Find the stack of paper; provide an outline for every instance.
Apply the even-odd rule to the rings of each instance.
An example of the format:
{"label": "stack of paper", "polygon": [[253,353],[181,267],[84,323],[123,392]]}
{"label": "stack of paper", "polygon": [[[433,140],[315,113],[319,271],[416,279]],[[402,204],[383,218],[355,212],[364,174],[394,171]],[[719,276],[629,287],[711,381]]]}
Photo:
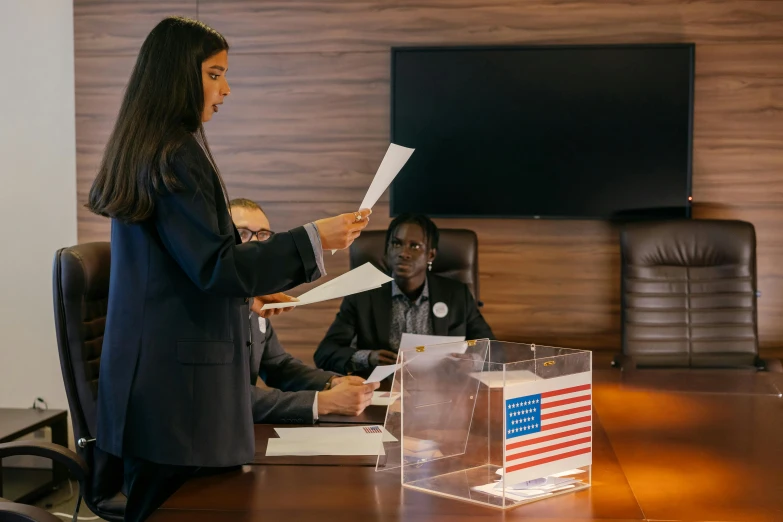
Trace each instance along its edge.
{"label": "stack of paper", "polygon": [[[512,500],[527,500],[535,498],[551,496],[556,492],[568,489],[572,489],[577,486],[573,483],[556,487],[551,487],[536,489],[516,489],[506,488],[505,493],[505,497]],[[492,483],[472,488],[473,490],[500,497],[503,496],[502,485],[499,489],[496,484]]]}
{"label": "stack of paper", "polygon": [[383,442],[395,442],[397,439],[381,426],[367,426],[300,428],[274,428],[280,438],[269,438],[267,446],[266,456],[301,456],[334,455],[350,456],[355,455],[384,455]]}
{"label": "stack of paper", "polygon": [[[512,500],[528,500],[534,498],[550,496],[557,492],[574,488],[582,483],[577,479],[566,476],[585,472],[579,469],[573,469],[563,472],[554,474],[550,476],[509,485],[505,489],[505,497]],[[497,482],[471,488],[474,490],[496,496],[503,496],[503,480],[502,478]],[[502,467],[495,472],[503,477]]]}
{"label": "stack of paper", "polygon": [[284,308],[309,304],[339,298],[377,288],[393,279],[368,262],[309,291],[298,297],[299,301],[293,302],[265,304],[262,309]]}

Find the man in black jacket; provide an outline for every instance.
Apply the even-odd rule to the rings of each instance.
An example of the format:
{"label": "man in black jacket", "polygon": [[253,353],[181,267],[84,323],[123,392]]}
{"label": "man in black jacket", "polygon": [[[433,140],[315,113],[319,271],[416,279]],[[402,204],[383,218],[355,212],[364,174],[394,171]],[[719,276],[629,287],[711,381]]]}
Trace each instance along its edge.
{"label": "man in black jacket", "polygon": [[[269,320],[248,311],[251,345],[250,372],[250,392],[254,423],[286,423],[303,424],[315,422],[320,415],[335,414],[352,416],[358,415],[370,404],[373,391],[379,384],[364,385],[361,378],[352,376],[344,377],[335,373],[312,368],[285,352]],[[267,217],[259,205],[247,199],[235,199],[230,202],[232,219],[240,235],[242,242],[268,240],[273,234]],[[256,386],[259,376],[267,387],[263,388]]]}
{"label": "man in black jacket", "polygon": [[386,236],[386,263],[394,280],[374,290],[349,296],[344,299],[336,318],[315,353],[314,358],[318,368],[343,373],[368,374],[375,366],[395,363],[402,333],[448,336],[464,336],[468,339],[494,339],[494,335],[482,316],[468,287],[461,282],[428,273],[437,252],[439,234],[436,226],[427,216],[412,214],[398,216],[389,226]]}

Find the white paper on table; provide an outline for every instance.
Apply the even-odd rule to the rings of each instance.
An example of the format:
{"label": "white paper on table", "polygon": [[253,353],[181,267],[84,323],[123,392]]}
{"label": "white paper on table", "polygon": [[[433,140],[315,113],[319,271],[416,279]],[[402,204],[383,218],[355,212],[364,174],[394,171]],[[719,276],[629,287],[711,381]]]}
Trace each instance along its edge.
{"label": "white paper on table", "polygon": [[513,370],[509,371],[505,371],[505,381],[503,371],[491,371],[473,372],[468,375],[478,380],[490,388],[501,388],[506,385],[532,381],[541,380],[536,374],[527,370]]}
{"label": "white paper on table", "polygon": [[[415,149],[403,147],[391,142],[365,196],[358,209],[371,209],[391,183],[413,153]],[[337,250],[332,250],[333,255]]]}
{"label": "white paper on table", "polygon": [[261,310],[292,307],[320,302],[358,293],[377,288],[393,279],[380,271],[369,262],[352,270],[299,296],[297,302],[275,303],[265,304]]}
{"label": "white paper on table", "polygon": [[[574,483],[578,482],[578,479],[561,477],[553,477],[551,476],[542,478],[520,482],[521,483],[507,485],[505,489],[516,490],[528,490],[532,489],[549,491],[564,488],[569,485],[573,486]],[[503,478],[494,485],[496,489],[503,489]]]}
{"label": "white paper on table", "polygon": [[378,425],[371,425],[369,426],[329,427],[293,427],[289,428],[279,427],[275,428],[276,432],[281,439],[291,440],[308,441],[346,440],[347,439],[362,440],[367,438],[371,438],[377,441],[377,435],[381,435],[381,442],[395,442],[398,440],[382,426]]}
{"label": "white paper on table", "polygon": [[266,456],[302,456],[335,455],[345,456],[356,455],[368,455],[373,456],[385,454],[381,440],[381,434],[376,434],[376,436],[360,438],[353,437],[343,438],[329,438],[321,440],[274,438],[268,439]]}
{"label": "white paper on table", "polygon": [[427,346],[427,351],[424,353],[438,353],[438,346],[431,346],[440,344],[453,343],[449,346],[443,347],[445,353],[458,353],[463,354],[467,348],[467,342],[460,346],[456,346],[456,343],[465,341],[465,336],[443,336],[416,334],[406,333],[402,333],[402,335],[399,347],[399,351],[405,351],[413,349],[420,346]]}
{"label": "white paper on table", "polygon": [[373,396],[371,401],[371,405],[380,406],[388,406],[395,402],[399,398],[400,394],[398,393],[386,392],[374,391]]}
{"label": "white paper on table", "polygon": [[[522,490],[510,491],[507,488],[505,492],[505,497],[510,499],[519,501],[539,497],[544,497],[552,495],[553,493],[549,491],[539,490]],[[494,496],[501,497],[504,495],[502,490],[495,489],[495,483],[491,483],[485,485],[473,487],[472,490],[488,494]]]}
{"label": "white paper on table", "polygon": [[376,366],[368,378],[364,382],[365,384],[379,382],[395,372],[398,368],[402,367],[402,364],[395,364],[393,365],[386,365]]}

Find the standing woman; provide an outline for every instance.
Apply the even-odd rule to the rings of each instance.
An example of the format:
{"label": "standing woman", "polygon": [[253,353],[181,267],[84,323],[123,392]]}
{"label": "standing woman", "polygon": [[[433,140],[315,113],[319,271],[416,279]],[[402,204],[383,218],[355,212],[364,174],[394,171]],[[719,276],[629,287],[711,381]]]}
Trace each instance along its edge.
{"label": "standing woman", "polygon": [[225,187],[209,151],[202,125],[214,116],[230,91],[225,75],[228,69],[228,44],[222,35],[200,22],[183,18],[166,18],[153,29],[142,45],[98,174],[90,192],[88,207],[94,213],[112,218],[112,262],[108,310],[99,378],[97,446],[123,459],[128,496],[125,521],[142,521],[201,467],[231,467],[252,461],[254,450],[253,422],[249,397],[249,353],[246,345],[247,303],[258,313],[265,302],[284,302],[292,299],[280,292],[323,276],[323,250],[347,248],[368,222],[369,211],[340,215],[274,235],[269,241],[241,243],[229,215]]}

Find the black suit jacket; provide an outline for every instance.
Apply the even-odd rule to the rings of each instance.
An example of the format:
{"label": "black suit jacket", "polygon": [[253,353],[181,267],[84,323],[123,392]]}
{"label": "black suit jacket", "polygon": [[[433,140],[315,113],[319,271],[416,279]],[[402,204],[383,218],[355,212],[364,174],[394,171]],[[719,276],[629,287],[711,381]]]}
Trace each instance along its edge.
{"label": "black suit jacket", "polygon": [[[252,348],[250,366],[251,400],[254,423],[290,423],[297,424],[314,423],[313,408],[316,392],[324,389],[327,382],[336,374],[311,367],[298,360],[284,350],[270,322],[253,313],[250,318],[250,329],[252,333]],[[255,386],[260,377],[269,388],[262,388]],[[261,321],[265,326],[265,332],[260,329]]]}
{"label": "black suit jacket", "polygon": [[[345,297],[336,318],[314,354],[316,365],[320,368],[346,374],[350,369],[349,362],[356,350],[372,350],[383,349],[397,352],[398,346],[392,347],[389,343],[392,304],[391,281],[377,289]],[[430,311],[434,335],[449,336],[465,336],[468,340],[485,338],[494,339],[494,335],[479,311],[468,287],[462,282],[428,273]],[[432,314],[432,306],[441,301],[447,305],[449,311],[445,317],[439,318]],[[355,338],[355,346],[351,345]]]}
{"label": "black suit jacket", "polygon": [[112,250],[110,289],[99,381],[97,446],[116,456],[133,456],[161,464],[218,467],[250,463],[254,454],[254,435],[249,392],[249,355],[246,298],[282,291],[318,277],[319,273],[307,232],[302,227],[276,235],[270,241],[241,244],[232,223],[218,177],[196,140],[190,135],[172,160],[172,166],[182,186],[179,191],[162,193],[156,198],[154,215],[142,223],[128,224],[113,220],[111,236]]}

